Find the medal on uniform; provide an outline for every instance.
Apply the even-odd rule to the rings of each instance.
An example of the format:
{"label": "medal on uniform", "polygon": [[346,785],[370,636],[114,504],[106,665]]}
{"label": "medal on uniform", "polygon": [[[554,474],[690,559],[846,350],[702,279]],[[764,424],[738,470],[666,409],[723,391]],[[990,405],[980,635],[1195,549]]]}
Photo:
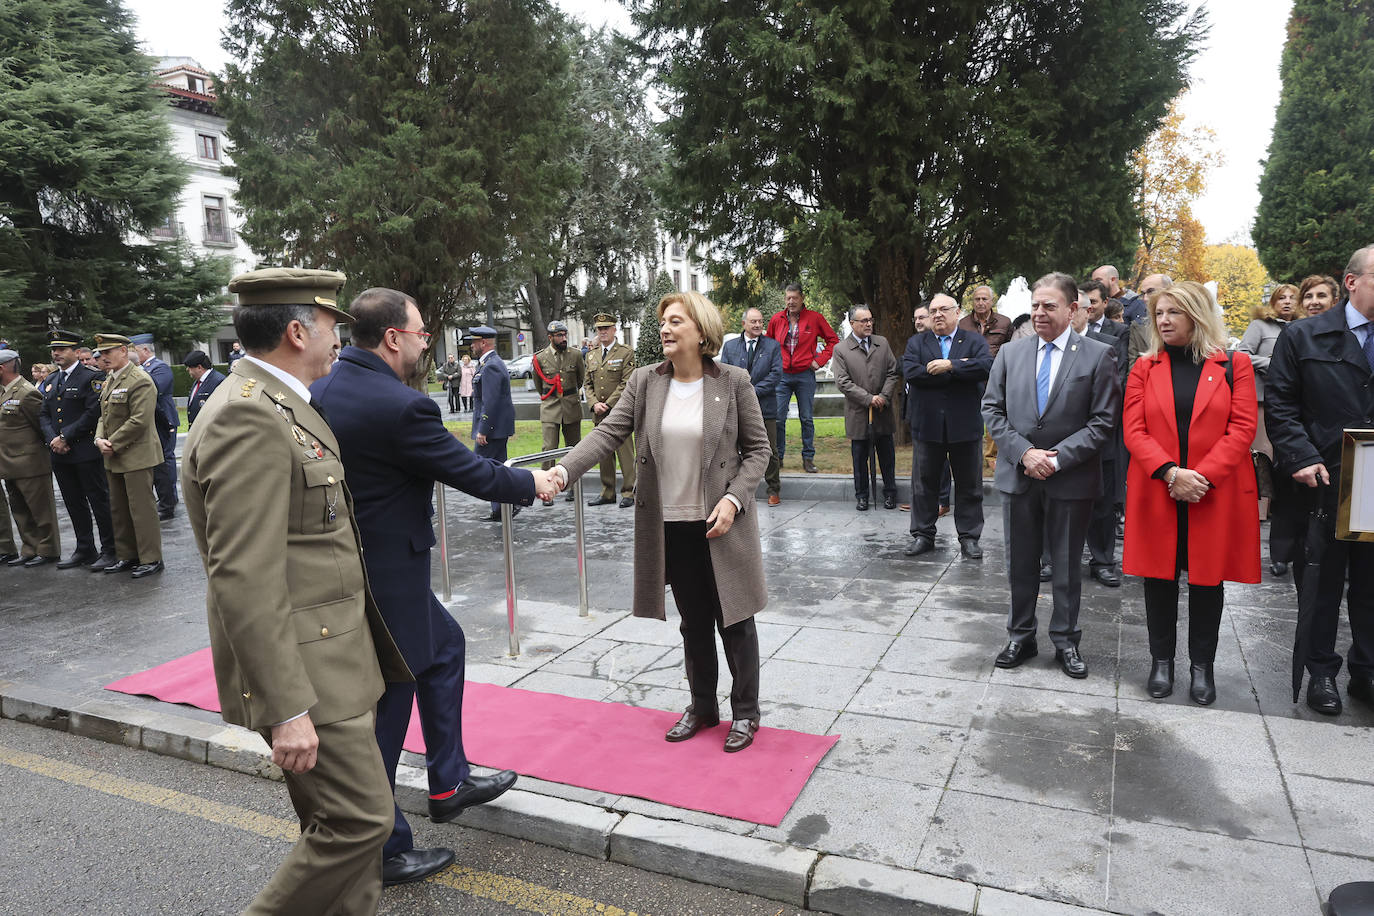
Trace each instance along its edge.
{"label": "medal on uniform", "polygon": [[315,458],[323,458],[325,454],[323,449],[317,441],[311,440],[311,446]]}
{"label": "medal on uniform", "polygon": [[296,441],[303,446],[307,444],[307,438],[303,430],[297,425],[291,425],[291,432]]}

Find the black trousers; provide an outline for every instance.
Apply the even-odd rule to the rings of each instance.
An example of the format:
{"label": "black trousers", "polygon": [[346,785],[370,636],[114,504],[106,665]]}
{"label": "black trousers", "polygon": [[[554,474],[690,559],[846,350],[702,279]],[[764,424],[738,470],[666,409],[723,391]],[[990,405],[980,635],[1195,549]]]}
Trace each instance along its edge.
{"label": "black trousers", "polygon": [[719,630],[727,663],[733,680],[730,698],[733,720],[759,720],[759,648],[756,627],[752,617],[728,626],[724,625],[717,584],[712,566],[704,521],[665,523],[665,555],[667,576],[681,618],[680,631],[683,637],[686,673],[692,698],[691,713],[710,718],[718,715],[717,697],[718,667],[713,630]]}
{"label": "black trousers", "polygon": [[[502,462],[507,459],[508,438],[493,439],[489,437],[486,445],[477,444],[473,450],[475,454]],[[499,514],[501,503],[494,501],[490,503],[491,511],[493,515]]]}
{"label": "black trousers", "polygon": [[[1096,570],[1102,568],[1115,569],[1116,533],[1116,504],[1115,499],[1117,470],[1121,462],[1114,460],[1104,460],[1102,464],[1103,472],[1103,493],[1093,500],[1092,514],[1086,540],[1091,559],[1091,569]],[[1107,449],[1114,449],[1114,444],[1109,444]]]}
{"label": "black trousers", "polygon": [[1336,540],[1333,535],[1325,547],[1318,574],[1316,614],[1313,619],[1307,668],[1312,676],[1336,676],[1343,661],[1334,648],[1339,626],[1341,597],[1345,593],[1352,641],[1348,656],[1349,672],[1352,676],[1374,677],[1374,544]]}
{"label": "black trousers", "polygon": [[[1190,661],[1195,664],[1210,664],[1215,660],[1224,600],[1224,585],[1206,586],[1188,584],[1188,648]],[[1149,643],[1152,658],[1173,660],[1176,649],[1178,606],[1180,590],[1177,578],[1171,580],[1146,577],[1143,581]]]}
{"label": "black trousers", "polygon": [[[893,434],[876,436],[871,444],[868,438],[851,440],[852,465],[856,498],[869,495],[871,460],[870,453],[876,451],[878,465],[882,476],[882,487],[884,495],[895,497],[897,492],[895,480],[895,448]],[[871,496],[876,500],[876,493]]]}
{"label": "black trousers", "polygon": [[943,501],[941,476],[948,470],[954,480],[953,511],[958,538],[981,538],[984,522],[983,509],[982,440],[951,443],[916,440],[913,445],[913,466],[917,471],[913,478],[912,513],[909,529],[913,536],[935,537],[939,506],[949,504]]}
{"label": "black trousers", "polygon": [[114,553],[113,523],[110,509],[108,485],[103,460],[66,463],[54,461],[52,467],[73,528],[76,542],[75,553],[89,555],[94,559],[96,552],[94,533],[98,529],[100,540],[100,552]]}
{"label": "black trousers", "polygon": [[175,453],[176,430],[159,428],[158,433],[164,456],[163,463],[153,467],[153,484],[156,495],[156,506],[160,514],[172,511],[178,503],[177,472]]}
{"label": "black trousers", "polygon": [[1049,635],[1057,650],[1078,645],[1082,635],[1078,620],[1080,608],[1082,571],[1081,556],[1091,513],[1091,499],[1050,498],[1043,481],[1031,480],[1025,493],[1003,495],[1003,514],[1008,550],[1008,570],[1011,604],[1007,627],[1009,639],[1018,641],[1034,637],[1037,629],[1036,604],[1040,586],[1039,573],[1043,550],[1048,549],[1053,571],[1052,586],[1053,606]]}
{"label": "black trousers", "polygon": [[459,405],[460,399],[459,390],[456,384],[451,384],[447,386],[447,397],[449,409],[451,413],[457,413],[459,410]]}

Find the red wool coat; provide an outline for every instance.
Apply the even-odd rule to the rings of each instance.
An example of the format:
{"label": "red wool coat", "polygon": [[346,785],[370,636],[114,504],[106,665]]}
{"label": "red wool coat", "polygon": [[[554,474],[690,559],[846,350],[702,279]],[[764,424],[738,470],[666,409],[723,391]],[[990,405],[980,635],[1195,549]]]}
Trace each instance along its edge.
{"label": "red wool coat", "polygon": [[[1249,449],[1258,423],[1254,371],[1246,353],[1229,353],[1233,363],[1233,387],[1228,387],[1225,375],[1228,353],[1213,354],[1202,366],[1189,427],[1189,460],[1186,466],[1202,474],[1214,487],[1197,503],[1188,505],[1188,582],[1199,585],[1216,585],[1223,581],[1260,582],[1259,526],[1256,483]],[[1165,462],[1179,463],[1180,450],[1169,354],[1162,353],[1137,359],[1127,382],[1123,414],[1125,444],[1130,453],[1122,570],[1130,575],[1170,579],[1175,576],[1178,530],[1176,505],[1164,481],[1150,477]]]}

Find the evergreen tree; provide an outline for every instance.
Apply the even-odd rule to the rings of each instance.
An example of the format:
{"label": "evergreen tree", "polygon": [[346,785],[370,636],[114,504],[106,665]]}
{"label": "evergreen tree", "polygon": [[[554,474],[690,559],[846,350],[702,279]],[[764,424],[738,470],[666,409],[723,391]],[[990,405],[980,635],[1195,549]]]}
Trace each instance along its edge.
{"label": "evergreen tree", "polygon": [[117,0],[12,0],[0,5],[0,334],[12,340],[30,360],[47,350],[46,329],[55,324],[90,334],[100,331],[156,332],[161,342],[177,348],[204,336],[223,321],[219,294],[228,270],[218,259],[197,259],[181,245],[155,245],[138,241],[172,212],[186,175],[184,166],[172,153],[164,98],[152,85],[151,62],[139,52],[129,16]]}
{"label": "evergreen tree", "polygon": [[1374,91],[1374,3],[1368,0],[1295,0],[1281,66],[1282,90],[1272,137],[1260,185],[1261,199],[1253,234],[1261,261],[1273,277],[1288,282],[1313,273],[1340,276],[1352,252],[1371,242],[1370,228],[1374,223],[1374,113],[1368,103]]}
{"label": "evergreen tree", "polygon": [[231,64],[219,88],[234,147],[244,237],[275,264],[342,269],[349,277],[348,296],[372,285],[396,288],[415,298],[426,324],[434,331],[472,316],[474,302],[507,288],[511,275],[509,240],[527,235],[556,199],[566,180],[557,151],[565,108],[564,76],[568,63],[561,18],[542,0],[369,0],[343,5],[323,0],[230,0],[225,47],[240,64]]}
{"label": "evergreen tree", "polygon": [[658,330],[660,326],[657,311],[658,305],[663,297],[676,291],[670,276],[664,271],[659,271],[645,298],[639,321],[639,336],[636,348],[636,363],[639,367],[660,362],[664,359],[661,340]]}
{"label": "evergreen tree", "polygon": [[667,135],[674,168],[664,193],[669,230],[711,239],[737,264],[777,249],[791,272],[812,264],[827,285],[878,308],[879,332],[897,342],[909,335],[911,310],[920,298],[941,290],[960,296],[972,277],[1007,270],[1079,269],[1109,251],[1125,250],[1138,224],[1129,154],[1149,136],[1184,83],[1183,70],[1203,29],[1201,16],[1188,17],[1183,0],[953,0],[933,6],[869,0],[820,3],[791,0],[637,0],[634,13],[666,86]]}

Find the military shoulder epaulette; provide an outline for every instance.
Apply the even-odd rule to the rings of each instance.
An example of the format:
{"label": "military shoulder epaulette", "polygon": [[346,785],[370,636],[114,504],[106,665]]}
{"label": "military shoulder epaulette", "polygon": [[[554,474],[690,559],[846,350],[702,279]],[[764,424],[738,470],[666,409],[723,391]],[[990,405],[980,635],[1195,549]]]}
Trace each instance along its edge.
{"label": "military shoulder epaulette", "polygon": [[257,379],[251,378],[246,378],[241,387],[241,395],[244,399],[253,397],[255,387],[259,384]]}

